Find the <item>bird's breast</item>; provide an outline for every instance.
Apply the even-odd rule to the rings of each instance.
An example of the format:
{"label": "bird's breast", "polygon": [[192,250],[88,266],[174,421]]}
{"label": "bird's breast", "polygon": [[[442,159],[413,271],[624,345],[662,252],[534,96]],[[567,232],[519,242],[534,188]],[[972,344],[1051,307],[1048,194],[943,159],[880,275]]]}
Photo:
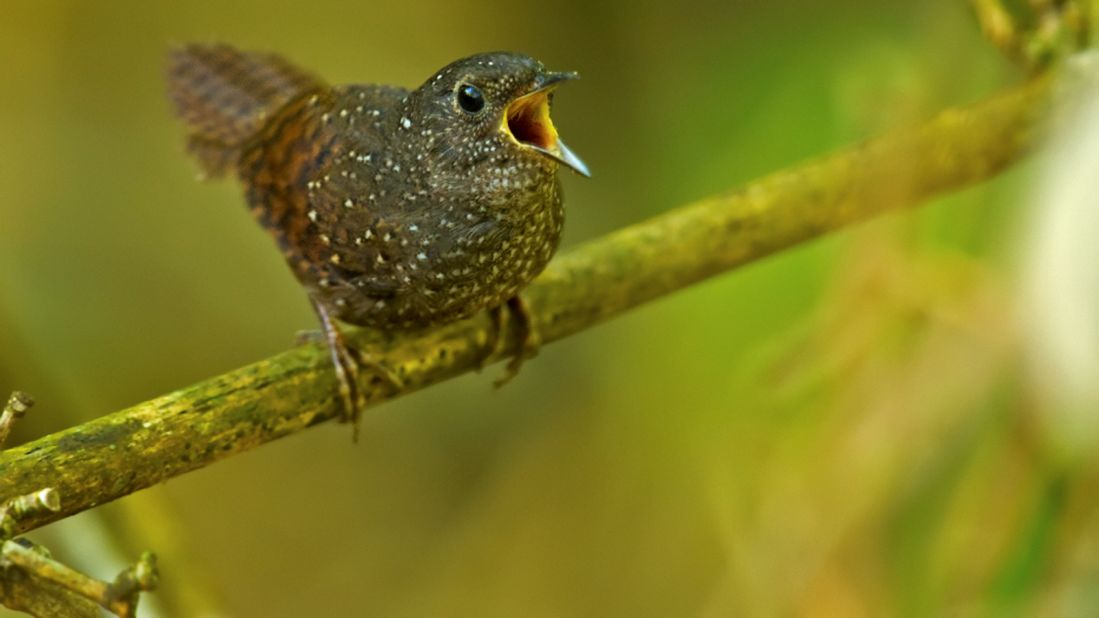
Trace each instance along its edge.
{"label": "bird's breast", "polygon": [[[394,246],[395,250],[373,268],[352,278],[342,301],[341,319],[355,324],[383,328],[419,328],[467,317],[483,309],[501,304],[521,290],[545,267],[557,248],[563,223],[563,213],[558,192],[552,191],[549,199],[513,204],[506,210],[492,209],[476,202],[440,201],[427,208],[418,209],[398,221],[391,217],[385,224],[393,229],[388,236],[383,231],[380,242]],[[385,288],[389,292],[383,296],[370,292]],[[372,232],[371,239],[378,239],[377,232]]]}

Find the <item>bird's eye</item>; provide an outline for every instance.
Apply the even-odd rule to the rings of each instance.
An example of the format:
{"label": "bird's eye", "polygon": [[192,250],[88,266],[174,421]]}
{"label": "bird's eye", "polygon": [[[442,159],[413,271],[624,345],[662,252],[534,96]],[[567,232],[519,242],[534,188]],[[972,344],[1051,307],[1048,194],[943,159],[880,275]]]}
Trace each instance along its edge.
{"label": "bird's eye", "polygon": [[459,87],[457,94],[459,106],[465,111],[469,113],[476,113],[482,110],[486,104],[481,90],[475,86],[467,84]]}

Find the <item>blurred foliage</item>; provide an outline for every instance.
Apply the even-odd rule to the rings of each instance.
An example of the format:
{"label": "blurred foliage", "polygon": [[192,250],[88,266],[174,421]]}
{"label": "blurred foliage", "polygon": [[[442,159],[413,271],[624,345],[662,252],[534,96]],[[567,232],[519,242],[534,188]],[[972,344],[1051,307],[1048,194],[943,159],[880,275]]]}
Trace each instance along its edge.
{"label": "blurred foliage", "polygon": [[[493,393],[490,375],[460,379],[370,413],[356,447],[344,426],[326,426],[217,465],[42,531],[69,539],[53,553],[79,565],[111,550],[92,531],[105,516],[123,553],[150,546],[161,556],[160,612],[166,615],[678,616],[1082,615],[1099,603],[1099,470],[1088,453],[1067,453],[1049,441],[1023,367],[1013,313],[1013,261],[1030,173],[1023,168],[981,187],[804,247],[686,291],[545,350],[509,387]],[[962,0],[606,3],[255,1],[203,4],[8,0],[0,27],[0,136],[0,290],[0,390],[27,389],[41,402],[15,437],[25,440],[134,403],[284,349],[313,320],[305,299],[268,239],[250,219],[235,184],[197,184],[163,94],[163,54],[172,43],[212,39],[278,52],[335,82],[368,81],[414,85],[447,61],[482,49],[517,49],[584,76],[556,98],[556,125],[596,173],[592,181],[566,176],[569,245],[985,93],[1021,77],[986,43]]]}

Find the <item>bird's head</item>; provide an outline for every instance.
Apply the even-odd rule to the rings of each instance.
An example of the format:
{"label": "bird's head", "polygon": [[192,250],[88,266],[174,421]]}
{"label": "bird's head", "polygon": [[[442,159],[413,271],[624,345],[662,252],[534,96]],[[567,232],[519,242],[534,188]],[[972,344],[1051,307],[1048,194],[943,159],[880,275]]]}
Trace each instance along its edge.
{"label": "bird's head", "polygon": [[550,112],[554,91],[563,82],[577,78],[577,73],[547,71],[541,63],[525,55],[505,52],[474,55],[442,68],[409,97],[409,116],[400,120],[405,130],[417,132],[419,140],[428,140],[432,156],[438,159],[437,164],[473,173],[487,168],[511,169],[517,173],[532,169],[551,170],[562,164],[585,176],[590,176],[587,166],[562,141],[551,119]]}

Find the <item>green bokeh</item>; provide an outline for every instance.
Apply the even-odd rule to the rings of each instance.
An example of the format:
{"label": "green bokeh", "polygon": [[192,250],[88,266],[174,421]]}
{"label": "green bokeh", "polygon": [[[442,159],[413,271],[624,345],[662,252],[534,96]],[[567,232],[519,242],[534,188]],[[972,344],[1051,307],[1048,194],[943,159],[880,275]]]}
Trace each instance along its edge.
{"label": "green bokeh", "polygon": [[[495,393],[491,374],[466,377],[369,413],[357,446],[345,427],[327,426],[218,464],[75,519],[105,521],[125,555],[156,548],[164,571],[159,611],[182,616],[208,610],[235,616],[359,615],[418,616],[1032,615],[1088,606],[1096,598],[1095,515],[1087,496],[1096,489],[1095,468],[1077,458],[1066,464],[1045,448],[1008,334],[980,311],[1010,273],[1013,238],[1032,171],[1020,168],[982,187],[818,241],[690,289],[545,349],[514,383]],[[0,28],[0,188],[0,390],[27,389],[42,402],[15,437],[23,441],[138,402],[282,350],[313,320],[308,304],[266,235],[252,222],[233,183],[198,184],[163,93],[163,54],[175,42],[219,40],[280,53],[334,82],[373,81],[412,86],[459,55],[491,49],[517,49],[584,76],[556,96],[555,124],[595,172],[593,180],[565,177],[568,246],[933,113],[946,105],[967,103],[1022,78],[986,43],[962,0],[678,3],[352,2],[26,2],[6,1]],[[103,544],[46,530],[62,558],[99,569]]]}

